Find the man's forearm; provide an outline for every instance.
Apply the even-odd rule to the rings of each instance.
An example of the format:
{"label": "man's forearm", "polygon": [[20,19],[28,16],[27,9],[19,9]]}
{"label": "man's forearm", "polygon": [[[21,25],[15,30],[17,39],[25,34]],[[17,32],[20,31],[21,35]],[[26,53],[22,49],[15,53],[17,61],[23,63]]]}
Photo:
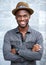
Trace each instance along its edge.
{"label": "man's forearm", "polygon": [[33,50],[25,49],[21,49],[18,51],[19,55],[27,59],[28,60],[40,60],[42,55],[43,50],[42,49],[42,48],[39,44],[35,44],[32,49]]}
{"label": "man's forearm", "polygon": [[19,50],[19,52],[18,52],[20,56],[24,57],[26,59],[31,61],[32,60],[40,60],[42,55],[42,51],[37,52],[33,52],[30,50]]}

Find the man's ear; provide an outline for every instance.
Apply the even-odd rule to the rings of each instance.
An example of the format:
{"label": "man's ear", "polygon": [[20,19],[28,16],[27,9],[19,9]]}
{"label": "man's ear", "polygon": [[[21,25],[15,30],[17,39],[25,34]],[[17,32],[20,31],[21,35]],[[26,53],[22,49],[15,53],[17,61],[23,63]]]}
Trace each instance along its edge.
{"label": "man's ear", "polygon": [[31,17],[31,15],[29,15],[29,20]]}

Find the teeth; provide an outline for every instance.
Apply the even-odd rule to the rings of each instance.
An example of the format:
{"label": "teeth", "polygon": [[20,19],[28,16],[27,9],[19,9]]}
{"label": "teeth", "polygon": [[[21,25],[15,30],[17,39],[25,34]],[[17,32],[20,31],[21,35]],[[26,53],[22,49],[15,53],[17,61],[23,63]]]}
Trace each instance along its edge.
{"label": "teeth", "polygon": [[25,24],[25,22],[21,22],[21,24]]}

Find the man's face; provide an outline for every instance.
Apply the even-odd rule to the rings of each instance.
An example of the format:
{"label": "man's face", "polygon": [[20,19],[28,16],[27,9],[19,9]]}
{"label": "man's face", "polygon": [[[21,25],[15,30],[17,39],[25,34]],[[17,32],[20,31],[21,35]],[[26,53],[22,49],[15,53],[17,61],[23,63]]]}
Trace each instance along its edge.
{"label": "man's face", "polygon": [[29,11],[23,10],[19,10],[16,14],[16,19],[19,26],[19,27],[23,28],[27,26],[29,21],[30,15],[28,12]]}

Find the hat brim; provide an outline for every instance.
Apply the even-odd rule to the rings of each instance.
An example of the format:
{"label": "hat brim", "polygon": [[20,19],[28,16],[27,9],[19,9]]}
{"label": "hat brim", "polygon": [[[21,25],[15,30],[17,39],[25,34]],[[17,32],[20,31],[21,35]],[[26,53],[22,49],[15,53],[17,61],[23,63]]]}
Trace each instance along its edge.
{"label": "hat brim", "polygon": [[35,11],[30,8],[16,8],[18,9],[13,9],[12,12],[12,14],[16,16],[16,12],[20,10],[27,10],[31,16],[34,12]]}

